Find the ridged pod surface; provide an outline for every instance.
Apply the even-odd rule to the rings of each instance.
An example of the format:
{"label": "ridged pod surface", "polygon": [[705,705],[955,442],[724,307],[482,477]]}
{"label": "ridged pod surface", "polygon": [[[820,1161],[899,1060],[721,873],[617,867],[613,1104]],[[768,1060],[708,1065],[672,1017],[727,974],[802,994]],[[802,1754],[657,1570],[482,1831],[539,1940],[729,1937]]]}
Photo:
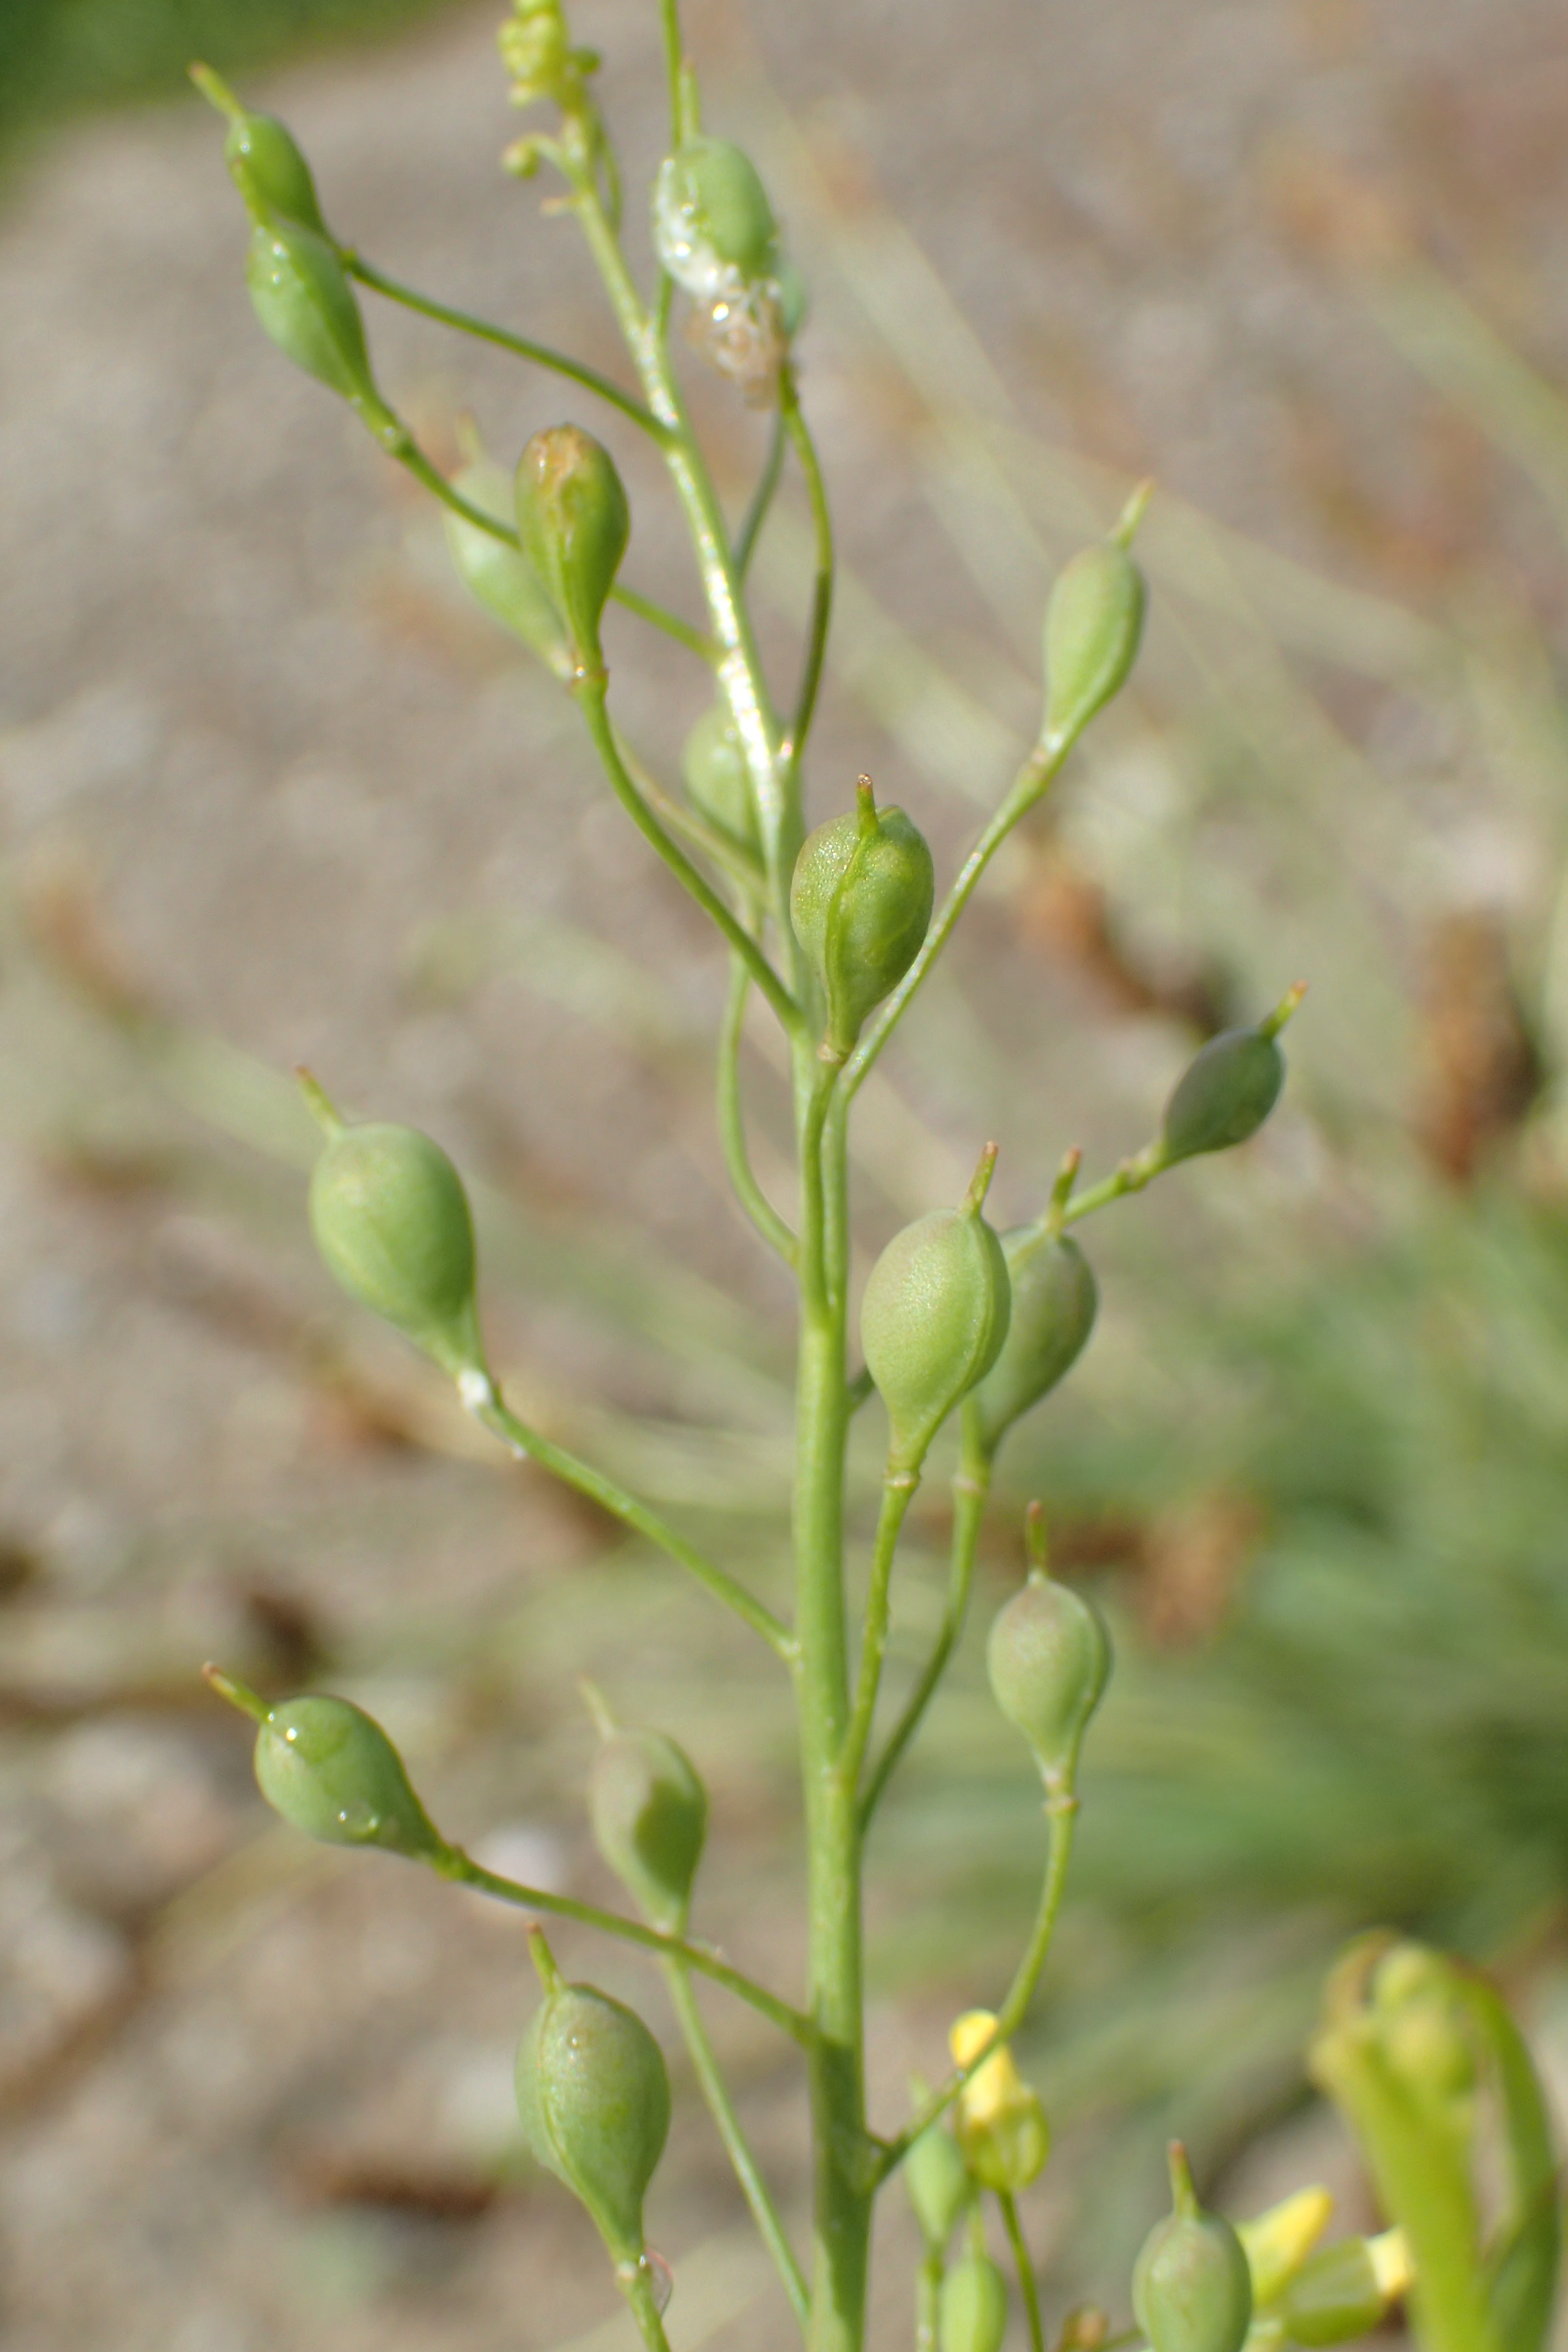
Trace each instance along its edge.
{"label": "ridged pod surface", "polygon": [[1086,1258],[1071,1237],[1049,1235],[1038,1223],[1011,1230],[999,1237],[1009,1271],[1011,1305],[1007,1336],[994,1365],[972,1396],[970,1410],[985,1454],[991,1456],[1012,1424],[1062,1381],[1088,1343],[1098,1310],[1098,1286]]}
{"label": "ridged pod surface", "polygon": [[471,1215],[463,1184],[449,1159],[432,1139],[414,1129],[375,1121],[341,1129],[317,1161],[310,1182],[310,1214],[317,1246],[330,1272],[348,1294],[405,1333],[453,1374],[485,1370],[475,1305],[476,1252]]}
{"label": "ridged pod surface", "polygon": [[884,1402],[889,1423],[889,1465],[896,1472],[917,1473],[931,1440],[948,1414],[994,1364],[1007,1333],[1010,1296],[1008,1272],[999,1238],[974,1205],[933,1212],[895,1234],[878,1260],[866,1286],[860,1318],[862,1347],[870,1375]]}
{"label": "ridged pod surface", "polygon": [[415,1858],[428,1858],[441,1851],[442,1842],[423,1811],[395,1749],[377,1722],[353,1703],[331,1696],[302,1696],[272,1706],[258,1728],[254,1755],[255,1779],[268,1804],[293,1826],[317,1841],[349,1845],[374,1845]]}
{"label": "ridged pod surface", "polygon": [[1071,1775],[1087,1727],[1102,1697],[1112,1665],[1110,1638],[1096,1610],[1071,1588],[1048,1576],[1037,1572],[1002,1610],[993,1623],[987,1645],[987,1668],[993,1694],[1001,1711],[1026,1740],[1047,1783]]}
{"label": "ridged pod surface", "polygon": [[1137,2259],[1132,2280],[1132,2308],[1153,2352],[1242,2352],[1251,2324],[1253,2305],[1250,2273],[1241,2242],[1228,2221],[1199,2208],[1183,2150],[1173,2145],[1171,2157],[1174,2210],[1153,2228]]}
{"label": "ridged pod surface", "polygon": [[576,426],[564,424],[536,434],[525,446],[516,475],[516,516],[522,550],[537,576],[546,586],[570,637],[578,662],[588,670],[601,667],[598,627],[628,541],[631,519],[625,491],[610,456],[595,438]]}
{"label": "ridged pod surface", "polygon": [[525,2137],[534,2158],[579,2196],[617,2262],[637,2262],[644,2251],[643,2201],[665,2146],[670,2115],[669,2080],[658,2043],[633,2011],[591,1986],[568,1983],[549,1993],[521,2038],[516,2071],[517,2102]]}
{"label": "ridged pod surface", "polygon": [[255,315],[269,338],[297,365],[347,399],[379,411],[380,404],[372,376],[362,314],[343,268],[331,246],[312,229],[291,220],[270,219],[253,227],[247,266],[247,285]]}
{"label": "ridged pod surface", "polygon": [[926,936],[934,900],[934,871],[929,845],[901,808],[876,808],[868,784],[862,790],[859,807],[815,829],[801,848],[791,882],[791,921],[824,997],[826,1014],[826,1045],[840,1059],[848,1054],[868,1015],[898,984],[913,961]]}

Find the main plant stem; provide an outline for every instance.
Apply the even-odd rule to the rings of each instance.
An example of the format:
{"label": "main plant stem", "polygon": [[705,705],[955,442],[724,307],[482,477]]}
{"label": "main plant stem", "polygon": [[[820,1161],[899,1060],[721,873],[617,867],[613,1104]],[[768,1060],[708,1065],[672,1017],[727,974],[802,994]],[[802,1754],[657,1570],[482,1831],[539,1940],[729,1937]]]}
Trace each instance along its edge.
{"label": "main plant stem", "polygon": [[840,1769],[851,1714],[843,1564],[843,1505],[848,1416],[846,1351],[845,1163],[842,1152],[823,1148],[832,1073],[803,1056],[799,1073],[801,1183],[800,1255],[801,1319],[796,1404],[796,1471],[794,1517],[799,1720],[808,1864],[810,2092],[815,2154],[812,2352],[860,2352],[864,2330],[872,2190],[865,2119],[860,1839],[854,1787]]}

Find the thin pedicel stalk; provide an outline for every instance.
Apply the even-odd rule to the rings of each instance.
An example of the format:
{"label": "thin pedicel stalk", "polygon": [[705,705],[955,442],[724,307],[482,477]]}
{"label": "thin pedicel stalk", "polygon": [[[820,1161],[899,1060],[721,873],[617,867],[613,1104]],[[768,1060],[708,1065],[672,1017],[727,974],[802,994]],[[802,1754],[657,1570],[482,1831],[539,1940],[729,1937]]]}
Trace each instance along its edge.
{"label": "thin pedicel stalk", "polygon": [[724,1569],[709,1559],[651,1510],[605,1475],[523,1423],[491,1384],[484,1394],[475,1387],[464,1395],[474,1416],[519,1458],[534,1461],[664,1550],[758,1633],[785,1664],[794,1666],[798,1654],[795,1640],[779,1618]]}
{"label": "thin pedicel stalk", "polygon": [[800,408],[796,387],[787,368],[780,374],[780,415],[805,478],[812,514],[816,557],[812,605],[802,678],[788,734],[783,750],[792,787],[795,788],[816,704],[831,619],[835,570],[834,537],[826,493],[815,445]]}
{"label": "thin pedicel stalk", "polygon": [[792,2307],[804,2330],[809,2319],[809,2299],[804,2277],[772,2196],[742,2127],[714,2053],[689,1980],[689,1965],[681,1958],[670,1958],[664,1968],[672,2003],[707,2103],[756,2225],[773,2260]]}
{"label": "thin pedicel stalk", "polygon": [[738,957],[733,957],[724,1016],[719,1039],[717,1063],[717,1102],[719,1129],[732,1190],[760,1234],[787,1265],[794,1265],[798,1258],[795,1236],[762,1192],[752,1165],[746,1141],[739,1063],[745,1010],[752,983],[747,965]]}
{"label": "thin pedicel stalk", "polygon": [[795,2042],[806,2043],[810,2037],[809,2021],[798,2011],[710,1950],[634,1920],[567,1896],[519,1884],[483,1867],[459,1848],[447,1846],[431,1862],[439,1875],[527,1910],[543,1912],[575,1921],[697,1970],[746,2002]]}
{"label": "thin pedicel stalk", "polygon": [[[890,1620],[890,1581],[898,1538],[918,1483],[918,1475],[906,1474],[885,1478],[874,1545],[861,1656],[851,1717],[838,1767],[839,1775],[851,1791],[858,1788],[862,1763],[870,1737]],[[861,1817],[857,1808],[858,1835]]]}
{"label": "thin pedicel stalk", "polygon": [[738,578],[744,580],[763,526],[782,477],[786,435],[782,407],[774,413],[763,468],[733,544],[733,562]]}
{"label": "thin pedicel stalk", "polygon": [[998,2202],[1005,2232],[1014,2258],[1022,2299],[1024,2303],[1031,2352],[1046,2352],[1037,2284],[1017,2214],[1016,2199],[1010,2190],[998,2191]]}

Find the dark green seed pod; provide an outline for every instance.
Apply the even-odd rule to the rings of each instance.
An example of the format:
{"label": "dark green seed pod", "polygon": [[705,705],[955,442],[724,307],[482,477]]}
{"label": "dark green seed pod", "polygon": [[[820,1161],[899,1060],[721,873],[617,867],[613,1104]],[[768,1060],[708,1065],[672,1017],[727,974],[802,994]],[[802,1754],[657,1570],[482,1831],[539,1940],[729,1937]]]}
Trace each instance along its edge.
{"label": "dark green seed pod", "polygon": [[197,64],[191,68],[191,78],[214,106],[226,117],[229,126],[225,144],[225,162],[248,211],[264,226],[272,219],[296,223],[330,240],[309,164],[287,127],[276,118],[246,110],[212,68]]}
{"label": "dark green seed pod", "polygon": [[703,1784],[676,1742],[653,1730],[616,1731],[603,1742],[595,1757],[590,1781],[590,1815],[598,1849],[651,1924],[667,1933],[682,1932],[705,1837],[708,1803]]}
{"label": "dark green seed pod", "polygon": [[1098,1288],[1092,1270],[1076,1243],[1037,1223],[1003,1234],[1001,1241],[1010,1276],[1011,1309],[1006,1339],[993,1368],[973,1393],[968,1409],[987,1457],[994,1455],[1007,1429],[1065,1377],[1089,1341],[1098,1309]]}
{"label": "dark green seed pod", "polygon": [[652,213],[654,243],[661,265],[680,286],[700,300],[711,301],[772,275],[776,263],[776,224],[763,184],[747,155],[731,142],[699,134],[688,140],[662,164],[655,184]]}
{"label": "dark green seed pod", "polygon": [[727,706],[716,701],[690,730],[681,756],[682,773],[691,803],[743,854],[759,863],[762,857],[762,842],[743,748]]}
{"label": "dark green seed pod", "polygon": [[904,977],[926,937],[934,898],[934,871],[928,844],[904,813],[895,806],[878,810],[868,778],[861,778],[857,810],[815,829],[801,848],[792,877],[791,921],[825,999],[826,1015],[826,1056],[842,1060],[851,1049],[866,1018]]}
{"label": "dark green seed pod", "polygon": [[556,1985],[521,2035],[517,2062],[516,2093],[524,2134],[533,2156],[580,2197],[617,2263],[637,2263],[644,2252],[643,2201],[665,2146],[670,2114],[669,2081],[658,2043],[633,2011],[588,1985]]}
{"label": "dark green seed pod", "polygon": [[1198,2205],[1185,2156],[1179,2143],[1172,2143],[1171,2168],[1174,2210],[1151,2231],[1139,2256],[1132,2278],[1132,2308],[1153,2352],[1242,2352],[1252,2318],[1252,2289],[1247,2257],[1235,2230],[1222,2217],[1204,2212]]}
{"label": "dark green seed pod", "polygon": [[973,2197],[973,2189],[966,2163],[950,2127],[940,2118],[915,2139],[901,2167],[904,2183],[929,2252],[939,2254],[944,2251],[956,2223]]}
{"label": "dark green seed pod", "polygon": [[283,1702],[268,1710],[258,1729],[254,1756],[255,1779],[266,1801],[290,1824],[317,1841],[347,1845],[374,1845],[414,1858],[429,1859],[443,1851],[442,1841],[427,1819],[396,1751],[381,1727],[359,1707],[337,1696],[306,1696]]}
{"label": "dark green seed pod", "polygon": [[1352,2238],[1312,2254],[1286,2287],[1275,2308],[1289,2343],[1308,2348],[1353,2342],[1381,2326],[1397,2298],[1413,2282],[1402,2232],[1392,2231],[1376,2239]]}
{"label": "dark green seed pod", "polygon": [[1037,1503],[1030,1507],[1029,1537],[1035,1565],[1024,1588],[1001,1610],[991,1629],[987,1649],[988,1675],[998,1707],[1029,1744],[1047,1787],[1071,1781],[1083,1736],[1107,1686],[1112,1664],[1110,1638],[1097,1611],[1077,1592],[1050,1576],[1046,1566],[1043,1519]]}
{"label": "dark green seed pod", "polygon": [[1007,1332],[1010,1282],[999,1239],[981,1211],[996,1151],[990,1146],[964,1203],[957,1210],[933,1212],[907,1227],[890,1241],[870,1273],[862,1305],[860,1325],[864,1359],[886,1407],[889,1426],[889,1474],[917,1475],[930,1444],[948,1414],[994,1364]]}
{"label": "dark green seed pod", "polygon": [[1208,1041],[1191,1063],[1172,1095],[1163,1122],[1162,1150],[1166,1164],[1240,1145],[1257,1132],[1272,1110],[1283,1086],[1286,1065],[1276,1038],[1260,1027],[1228,1031]]}
{"label": "dark green seed pod", "polygon": [[266,333],[293,362],[367,413],[367,422],[387,417],[373,381],[362,315],[345,272],[332,247],[310,227],[275,218],[253,227],[247,261],[247,283],[254,310]]}
{"label": "dark green seed pod", "polygon": [[997,2265],[984,2252],[969,2252],[948,2271],[942,2282],[939,2302],[938,2337],[940,2352],[1000,2352],[1005,2336],[1008,2313],[1006,2283]]}
{"label": "dark green seed pod", "polygon": [[601,669],[599,624],[629,540],[630,516],[625,491],[609,454],[589,435],[572,425],[561,425],[535,435],[525,446],[516,477],[516,511],[522,549],[536,574],[546,585],[570,636],[578,664],[588,670]]}
{"label": "dark green seed pod", "polygon": [[1069,743],[1118,693],[1131,672],[1139,649],[1146,607],[1146,583],[1124,541],[1116,536],[1082,551],[1069,562],[1053,586],[1043,627],[1047,694],[1042,740]]}
{"label": "dark green seed pod", "polygon": [[[475,600],[530,647],[558,677],[568,677],[573,667],[572,654],[550,593],[521,551],[447,509],[444,518],[448,547],[458,573]],[[464,467],[453,478],[453,486],[471,505],[508,524],[512,519],[512,483],[502,468],[480,457]]]}
{"label": "dark green seed pod", "polygon": [[340,1128],[317,1162],[310,1181],[310,1213],[316,1244],[330,1272],[348,1294],[405,1333],[455,1377],[474,1376],[488,1381],[475,1303],[476,1253],[471,1215],[460,1177],[440,1147],[417,1130],[384,1122]]}

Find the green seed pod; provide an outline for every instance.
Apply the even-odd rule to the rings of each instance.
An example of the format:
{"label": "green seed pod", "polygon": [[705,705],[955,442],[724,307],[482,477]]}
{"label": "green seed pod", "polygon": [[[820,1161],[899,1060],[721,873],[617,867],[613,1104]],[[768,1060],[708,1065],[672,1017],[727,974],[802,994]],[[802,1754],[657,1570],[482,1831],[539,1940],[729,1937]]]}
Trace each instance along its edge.
{"label": "green seed pod", "polygon": [[[573,667],[571,652],[552,598],[522,551],[448,509],[444,518],[449,551],[458,575],[476,600],[527,645],[560,677],[569,677]],[[453,485],[468,501],[500,521],[511,521],[512,484],[501,467],[479,457],[456,475]]]}
{"label": "green seed pod", "polygon": [[562,425],[536,434],[525,446],[516,477],[516,511],[522,549],[539,579],[544,583],[567,629],[580,667],[601,670],[599,623],[628,541],[631,520],[625,491],[609,454],[591,436],[574,426]]}
{"label": "green seed pod", "polygon": [[760,863],[762,856],[762,842],[743,748],[727,706],[716,701],[700,719],[688,736],[681,758],[682,773],[691,803],[743,854]]}
{"label": "green seed pod", "polygon": [[687,1757],[674,1741],[652,1730],[616,1731],[604,1741],[595,1757],[590,1782],[591,1820],[598,1849],[651,1924],[668,1934],[682,1932],[707,1829],[707,1799],[703,1785]]}
{"label": "green seed pod", "polygon": [[952,2131],[941,2118],[921,2134],[911,2146],[902,2166],[904,2183],[929,2252],[939,2255],[945,2250],[954,2227],[973,2194],[969,2170]]}
{"label": "green seed pod", "polygon": [[1289,2343],[1309,2348],[1354,2341],[1382,2326],[1394,2303],[1414,2282],[1404,2234],[1395,2229],[1372,2240],[1352,2237],[1313,2254],[1286,2287],[1277,2308]]}
{"label": "green seed pod", "polygon": [[1137,2260],[1132,2281],[1133,2312],[1153,2352],[1242,2352],[1252,2318],[1252,2289],[1247,2258],[1235,2230],[1221,2217],[1201,2211],[1181,2144],[1172,2143],[1170,2161],[1174,2210],[1151,2231]]}
{"label": "green seed pod", "polygon": [[870,1273],[862,1305],[860,1325],[864,1359],[886,1407],[889,1427],[889,1475],[917,1475],[931,1440],[950,1412],[992,1367],[1007,1333],[1009,1310],[1009,1275],[999,1240],[981,1212],[996,1153],[989,1145],[966,1200],[958,1210],[933,1212],[907,1227],[890,1241]]}
{"label": "green seed pod", "polygon": [[904,977],[925,939],[934,898],[934,871],[928,844],[902,811],[895,806],[878,810],[868,778],[859,782],[857,810],[817,827],[803,844],[793,873],[790,904],[792,924],[826,1000],[827,1023],[824,1058],[847,1058],[868,1014]]}
{"label": "green seed pod", "polygon": [[564,2182],[584,2204],[617,2263],[637,2263],[644,2252],[643,2200],[665,2146],[670,2114],[669,2081],[658,2043],[633,2011],[591,1987],[556,1981],[521,2036],[515,2074],[518,2106],[526,2139],[535,2158]]}
{"label": "green seed pod", "polygon": [[1146,609],[1146,583],[1128,549],[1150,492],[1147,485],[1135,493],[1112,536],[1076,555],[1058,578],[1048,601],[1043,633],[1047,693],[1042,740],[1069,743],[1118,693],[1131,671],[1139,648]]}
{"label": "green seed pod", "polygon": [[287,127],[276,118],[247,110],[212,68],[199,63],[190,68],[191,79],[218,111],[226,116],[229,126],[225,145],[225,162],[248,211],[264,225],[273,218],[301,225],[324,238],[329,236],[309,164]]}
{"label": "green seed pod", "polygon": [[1113,1662],[1109,1636],[1097,1611],[1082,1597],[1050,1576],[1047,1566],[1043,1513],[1034,1503],[1028,1516],[1028,1539],[1033,1566],[1026,1583],[1000,1612],[992,1627],[987,1648],[988,1675],[998,1707],[1029,1744],[1047,1787],[1071,1781],[1083,1736],[1106,1688]]}
{"label": "green seed pod", "polygon": [[255,1778],[265,1800],[291,1825],[318,1841],[337,1844],[379,1846],[412,1858],[430,1859],[445,1850],[411,1786],[397,1752],[380,1726],[359,1707],[337,1696],[308,1696],[289,1699],[268,1710],[258,1728],[254,1758]]}
{"label": "green seed pod", "polygon": [[1278,1042],[1260,1027],[1228,1031],[1210,1040],[1194,1057],[1173,1091],[1164,1113],[1162,1145],[1165,1165],[1241,1144],[1258,1131],[1272,1110],[1283,1086],[1286,1065]]}
{"label": "green seed pod", "polygon": [[731,142],[699,134],[687,140],[662,163],[655,184],[652,212],[653,240],[661,266],[677,283],[700,301],[712,302],[773,275],[776,265],[776,225],[765,189],[748,156]]}
{"label": "green seed pod", "polygon": [[1064,1378],[1089,1341],[1098,1309],[1098,1288],[1092,1270],[1074,1240],[1049,1233],[1040,1222],[1003,1234],[1001,1241],[1010,1276],[1011,1311],[1006,1339],[992,1370],[973,1393],[968,1409],[987,1457],[994,1455],[1008,1428]]}
{"label": "green seed pod", "polygon": [[983,2252],[969,2252],[948,2271],[942,2282],[939,2301],[938,2338],[940,2352],[1001,2352],[1007,2328],[1008,2303],[1005,2281],[998,2266]]}
{"label": "green seed pod", "polygon": [[267,334],[292,362],[363,410],[373,423],[388,417],[373,381],[362,315],[345,272],[332,247],[313,230],[290,220],[270,219],[254,226],[247,261],[247,282],[254,311]]}
{"label": "green seed pod", "polygon": [[414,1129],[386,1122],[339,1128],[314,1167],[310,1189],[310,1213],[316,1244],[329,1270],[348,1294],[399,1328],[458,1379],[488,1380],[475,1304],[476,1253],[471,1216],[461,1180],[446,1154],[431,1139]]}

